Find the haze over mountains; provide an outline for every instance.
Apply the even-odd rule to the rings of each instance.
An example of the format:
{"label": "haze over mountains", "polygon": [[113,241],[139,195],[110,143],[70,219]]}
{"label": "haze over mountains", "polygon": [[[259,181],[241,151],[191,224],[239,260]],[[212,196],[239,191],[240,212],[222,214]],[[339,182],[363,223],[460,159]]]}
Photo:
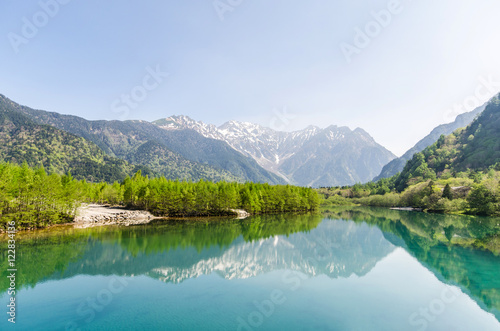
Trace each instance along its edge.
{"label": "haze over mountains", "polygon": [[358,128],[353,131],[346,127],[338,127],[333,125],[323,129],[314,126],[310,126],[300,131],[288,132],[278,131],[255,124],[244,122],[230,121],[218,127],[214,125],[196,121],[186,116],[174,116],[152,122],[167,131],[191,129],[206,137],[223,141],[242,154],[252,158],[261,166],[267,170],[282,177],[289,183],[311,187],[346,185],[369,181],[390,161],[396,157],[382,146],[376,143],[372,137],[362,129]]}

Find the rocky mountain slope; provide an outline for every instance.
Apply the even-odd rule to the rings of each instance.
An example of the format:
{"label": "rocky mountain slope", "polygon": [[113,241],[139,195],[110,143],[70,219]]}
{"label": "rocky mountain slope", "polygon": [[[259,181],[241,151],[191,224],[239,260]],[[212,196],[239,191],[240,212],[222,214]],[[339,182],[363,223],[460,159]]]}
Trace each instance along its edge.
{"label": "rocky mountain slope", "polygon": [[93,143],[77,136],[47,125],[37,125],[24,115],[9,109],[0,103],[0,161],[10,162],[18,164],[25,162],[30,166],[35,167],[42,166],[51,173],[65,174],[71,172],[74,178],[92,181],[105,181],[109,182],[118,181],[140,170],[145,174],[153,174],[147,167],[133,165],[123,160],[107,155]]}
{"label": "rocky mountain slope", "polygon": [[267,170],[273,172],[291,183],[304,186],[325,186],[348,185],[358,182],[366,182],[372,179],[374,175],[378,174],[382,167],[395,157],[392,153],[375,142],[371,136],[363,130],[359,128],[353,131],[346,127],[331,126],[323,129],[314,126],[310,126],[300,131],[288,132],[277,131],[255,124],[244,122],[230,121],[218,127],[198,121],[193,120],[186,116],[173,116],[153,122],[161,128],[170,132],[188,129],[194,130],[206,137],[226,142],[236,150],[247,156],[251,157],[260,165]]}
{"label": "rocky mountain slope", "polygon": [[204,137],[193,130],[166,131],[151,123],[144,121],[89,121],[79,117],[32,109],[18,104],[0,94],[0,106],[25,115],[35,123],[49,125],[81,137],[94,143],[107,154],[133,163],[143,165],[148,164],[158,173],[173,179],[184,179],[197,180],[202,179],[217,181],[219,180],[265,182],[272,184],[282,183],[284,180],[260,167],[256,162],[236,151],[224,142]]}

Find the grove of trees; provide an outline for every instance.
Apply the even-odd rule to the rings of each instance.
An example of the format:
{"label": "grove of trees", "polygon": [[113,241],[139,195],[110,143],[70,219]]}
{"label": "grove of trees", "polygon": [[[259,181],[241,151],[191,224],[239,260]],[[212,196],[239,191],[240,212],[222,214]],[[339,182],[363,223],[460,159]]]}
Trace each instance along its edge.
{"label": "grove of trees", "polygon": [[343,205],[356,204],[380,207],[409,207],[418,208],[430,212],[496,216],[500,216],[500,163],[494,165],[483,171],[467,170],[462,172],[446,173],[439,177],[433,176],[428,177],[418,171],[415,176],[408,178],[404,189],[400,190],[401,181],[399,175],[379,181],[345,187],[322,188],[317,191],[326,199],[325,204],[336,205]]}
{"label": "grove of trees", "polygon": [[76,214],[77,209],[83,202],[119,205],[131,208],[148,210],[157,216],[178,216],[182,217],[197,216],[216,216],[233,214],[232,209],[243,209],[253,214],[279,213],[286,212],[309,211],[318,208],[320,201],[318,194],[313,189],[288,185],[274,185],[255,183],[220,182],[216,183],[204,181],[192,182],[168,180],[162,177],[150,178],[139,171],[133,176],[112,184],[104,182],[94,183],[75,179],[70,175],[48,174],[43,167],[32,169],[26,163],[20,166],[9,163],[0,163],[0,228],[6,228],[7,222],[15,221],[18,228],[31,228],[72,221]]}

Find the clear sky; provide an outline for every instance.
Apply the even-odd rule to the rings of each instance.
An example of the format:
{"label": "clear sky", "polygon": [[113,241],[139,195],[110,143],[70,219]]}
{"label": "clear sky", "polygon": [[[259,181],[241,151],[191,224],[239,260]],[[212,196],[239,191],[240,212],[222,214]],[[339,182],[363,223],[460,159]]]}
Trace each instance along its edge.
{"label": "clear sky", "polygon": [[364,128],[380,143],[399,156],[436,126],[453,120],[455,116],[500,91],[500,20],[500,0],[388,0],[217,0],[164,1],[100,0],[2,0],[0,7],[0,93],[22,104],[35,108],[77,115],[89,119],[141,119],[150,121],[176,114],[219,125],[229,120],[248,121],[289,131],[312,125],[325,127],[333,124]]}

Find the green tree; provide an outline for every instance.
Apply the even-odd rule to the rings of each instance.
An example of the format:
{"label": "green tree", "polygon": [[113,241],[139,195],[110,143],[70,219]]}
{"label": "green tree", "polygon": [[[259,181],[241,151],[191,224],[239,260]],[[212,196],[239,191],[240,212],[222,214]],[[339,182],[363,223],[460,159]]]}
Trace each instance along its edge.
{"label": "green tree", "polygon": [[494,215],[497,209],[496,202],[496,196],[482,184],[478,184],[472,191],[469,195],[467,201],[468,199],[470,209],[473,214],[480,215]]}
{"label": "green tree", "polygon": [[453,200],[453,192],[450,185],[447,183],[443,190],[442,197],[451,200]]}

